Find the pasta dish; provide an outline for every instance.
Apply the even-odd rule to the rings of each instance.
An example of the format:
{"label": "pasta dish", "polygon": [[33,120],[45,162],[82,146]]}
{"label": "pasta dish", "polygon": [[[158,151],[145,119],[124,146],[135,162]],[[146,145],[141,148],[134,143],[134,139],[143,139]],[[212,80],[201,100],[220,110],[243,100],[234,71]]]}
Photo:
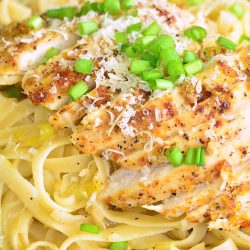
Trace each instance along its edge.
{"label": "pasta dish", "polygon": [[0,249],[5,250],[173,250],[250,250],[250,32],[250,2],[246,0],[115,0],[92,1],[42,0],[36,1],[0,0],[0,181]]}

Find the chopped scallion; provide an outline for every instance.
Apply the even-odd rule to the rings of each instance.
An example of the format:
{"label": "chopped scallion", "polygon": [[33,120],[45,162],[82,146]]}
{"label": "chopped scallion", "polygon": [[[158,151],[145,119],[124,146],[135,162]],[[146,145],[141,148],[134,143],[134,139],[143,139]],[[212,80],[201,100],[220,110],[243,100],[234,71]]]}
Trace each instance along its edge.
{"label": "chopped scallion", "polygon": [[152,55],[151,53],[147,52],[146,52],[142,54],[141,59],[144,60],[149,61],[151,66],[154,68],[155,66],[156,68],[157,62],[157,58]]}
{"label": "chopped scallion", "polygon": [[118,15],[121,11],[121,5],[119,0],[104,0],[104,11],[110,13],[112,15]]}
{"label": "chopped scallion", "polygon": [[144,37],[145,36],[156,35],[160,32],[161,28],[161,27],[158,23],[154,21],[154,22],[149,25],[143,32]]}
{"label": "chopped scallion", "polygon": [[121,48],[121,52],[125,53],[126,49],[131,45],[126,44],[122,44]]}
{"label": "chopped scallion", "polygon": [[120,44],[124,44],[128,43],[128,36],[126,32],[117,32],[116,31],[115,36],[116,43]]}
{"label": "chopped scallion", "polygon": [[72,19],[76,16],[77,12],[77,8],[75,7],[61,7],[63,8],[53,9],[49,9],[47,12],[47,16],[50,18],[54,18],[63,19],[65,18]]}
{"label": "chopped scallion", "polygon": [[181,61],[181,59],[176,50],[174,47],[169,47],[171,48],[168,48],[162,51],[160,56],[165,66],[170,62],[173,61]]}
{"label": "chopped scallion", "polygon": [[50,59],[59,54],[61,52],[56,48],[53,47],[47,50],[47,51],[43,57],[41,61],[37,66],[41,65],[45,63]]}
{"label": "chopped scallion", "polygon": [[199,59],[199,57],[197,53],[187,50],[185,50],[183,54],[183,62],[185,63],[189,63],[196,60],[197,59]]}
{"label": "chopped scallion", "polygon": [[92,74],[93,72],[93,70],[94,62],[90,60],[81,59],[77,59],[75,66],[75,71],[79,73],[86,74]]}
{"label": "chopped scallion", "polygon": [[37,15],[33,16],[27,20],[27,24],[30,28],[34,29],[38,29],[41,28],[42,25],[44,21],[40,16],[35,16]]}
{"label": "chopped scallion", "polygon": [[80,226],[80,230],[83,231],[88,232],[94,234],[99,234],[101,230],[100,227],[97,226],[92,224],[81,224]]}
{"label": "chopped scallion", "polygon": [[129,26],[128,25],[127,32],[128,33],[137,32],[141,31],[142,27],[142,22],[138,22],[140,23],[133,24]]}
{"label": "chopped scallion", "polygon": [[185,71],[182,63],[180,60],[173,60],[169,62],[166,67],[168,71],[170,78],[171,81],[175,81],[181,77],[183,75],[185,75]]}
{"label": "chopped scallion", "polygon": [[185,164],[190,165],[195,165],[196,161],[196,149],[194,148],[189,148],[186,154],[185,160]]}
{"label": "chopped scallion", "polygon": [[174,39],[171,36],[163,34],[164,35],[162,35],[150,46],[150,50],[156,55],[158,55],[161,51],[166,49],[169,48],[174,48],[175,44],[175,43]]}
{"label": "chopped scallion", "polygon": [[224,37],[220,36],[218,40],[217,41],[218,44],[223,47],[230,50],[236,50],[237,46],[237,44],[230,40]]}
{"label": "chopped scallion", "polygon": [[203,70],[203,62],[199,59],[196,60],[191,62],[185,65],[184,66],[185,71],[188,76],[191,76],[196,74]]}
{"label": "chopped scallion", "polygon": [[175,146],[171,148],[166,151],[166,156],[167,158],[174,167],[176,167],[180,166],[183,162],[183,155],[180,149],[176,146]]}
{"label": "chopped scallion", "polygon": [[131,72],[136,75],[140,75],[142,73],[151,69],[150,63],[149,61],[139,60],[133,60],[131,63]]}
{"label": "chopped scallion", "polygon": [[129,46],[125,49],[125,54],[130,58],[135,58],[139,56],[143,51],[143,48],[138,44],[134,44]]}
{"label": "chopped scallion", "polygon": [[235,3],[231,5],[229,9],[231,13],[232,13],[239,19],[240,19],[244,16],[245,12],[244,8],[238,3]]}
{"label": "chopped scallion", "polygon": [[156,36],[148,35],[150,36],[145,36],[137,38],[136,43],[140,44],[143,48],[147,48],[148,47],[156,40]]}
{"label": "chopped scallion", "polygon": [[109,249],[112,250],[127,250],[128,248],[128,242],[124,242],[126,241],[122,242],[116,242],[112,243]]}
{"label": "chopped scallion", "polygon": [[123,9],[125,10],[129,10],[129,9],[133,8],[134,4],[134,0],[122,0],[121,4]]}
{"label": "chopped scallion", "polygon": [[10,86],[6,89],[4,91],[7,97],[13,98],[20,99],[23,95],[21,91],[21,89],[16,86],[12,85],[14,86]]}
{"label": "chopped scallion", "polygon": [[95,3],[91,3],[91,10],[92,10],[98,13],[103,13],[104,11],[104,5],[105,4],[101,3],[93,2]]}
{"label": "chopped scallion", "polygon": [[205,149],[202,147],[201,149],[199,162],[198,165],[199,166],[205,166],[206,165],[205,158]]}
{"label": "chopped scallion", "polygon": [[174,85],[172,81],[165,79],[157,79],[156,82],[156,89],[163,90],[170,90],[174,89]]}
{"label": "chopped scallion", "polygon": [[86,15],[86,14],[92,10],[91,5],[91,3],[90,2],[86,2],[82,7],[80,11],[80,16]]}
{"label": "chopped scallion", "polygon": [[162,78],[164,75],[162,71],[163,70],[158,69],[154,69],[151,71],[147,71],[142,73],[142,76],[143,80],[148,82]]}
{"label": "chopped scallion", "polygon": [[92,21],[87,21],[85,22],[79,22],[78,25],[78,30],[80,35],[87,35],[92,33],[98,30],[98,26],[96,22]]}
{"label": "chopped scallion", "polygon": [[195,6],[200,4],[204,2],[204,0],[186,0],[188,6]]}
{"label": "chopped scallion", "polygon": [[88,86],[84,81],[80,81],[75,84],[77,85],[75,85],[70,89],[68,94],[69,94],[70,99],[73,101],[75,101],[81,98],[88,90]]}
{"label": "chopped scallion", "polygon": [[207,35],[207,31],[203,28],[199,26],[194,26],[186,30],[184,34],[189,38],[193,40],[198,42],[202,42]]}

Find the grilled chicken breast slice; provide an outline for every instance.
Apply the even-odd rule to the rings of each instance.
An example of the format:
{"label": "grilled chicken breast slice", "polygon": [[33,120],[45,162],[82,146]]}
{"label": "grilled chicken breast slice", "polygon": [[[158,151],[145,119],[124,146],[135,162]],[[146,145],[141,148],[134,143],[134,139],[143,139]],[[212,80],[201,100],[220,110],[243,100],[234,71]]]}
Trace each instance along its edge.
{"label": "grilled chicken breast slice", "polygon": [[[244,227],[249,228],[250,215],[247,208],[250,201],[248,194],[249,180],[249,159],[242,163],[243,167],[236,166],[245,170],[241,174],[237,173],[227,160],[217,161],[216,157],[210,157],[205,168],[200,168],[196,166],[182,166],[178,168],[174,168],[166,164],[150,167],[144,167],[137,171],[125,168],[117,170],[111,177],[106,189],[100,194],[99,198],[107,205],[111,205],[121,209],[127,209],[132,207],[141,206],[147,209],[159,212],[168,218],[175,218],[184,215],[191,221],[195,223],[209,219],[210,223],[210,228],[235,228]],[[240,221],[235,219],[240,217]]]}
{"label": "grilled chicken breast slice", "polygon": [[98,108],[103,105],[107,104],[109,102],[114,98],[115,94],[114,92],[110,91],[110,89],[102,85],[100,85],[100,86],[94,89],[86,95],[85,94],[82,98],[75,102],[70,103],[64,106],[58,110],[55,114],[50,117],[49,121],[54,127],[58,129],[63,128],[68,128],[78,123],[87,113],[92,111],[94,108]]}
{"label": "grilled chicken breast slice", "polygon": [[[235,54],[234,58],[240,61],[230,67],[220,60],[211,65],[203,72],[190,80],[189,87],[187,82],[183,87],[172,92],[172,96],[164,96],[159,99],[151,99],[146,104],[136,108],[131,104],[128,110],[126,101],[124,105],[113,103],[111,108],[105,108],[86,116],[83,120],[83,125],[79,127],[73,136],[73,143],[83,152],[89,154],[99,154],[105,156],[114,161],[120,166],[127,167],[140,167],[164,161],[165,157],[163,154],[166,148],[176,144],[180,146],[182,150],[187,150],[188,147],[196,147],[204,144],[206,147],[208,142],[212,139],[208,137],[209,129],[212,125],[217,131],[218,135],[225,139],[233,135],[232,131],[237,132],[237,129],[227,132],[227,128],[233,124],[237,126],[237,122],[231,122],[222,118],[229,114],[240,111],[237,107],[242,107],[246,104],[243,100],[247,101],[249,97],[248,83],[245,78],[239,81],[240,76],[236,71],[240,64],[242,68],[241,75],[249,70],[248,49],[243,48]],[[114,119],[118,125],[109,125],[110,118],[106,111],[114,113]],[[97,133],[92,134],[94,122],[92,122],[97,118],[102,121],[101,125],[94,128]],[[124,132],[132,131],[134,135],[124,134]],[[202,89],[194,94],[195,89],[199,87]],[[115,106],[119,106],[120,112],[115,111]],[[217,72],[215,77],[211,72]],[[131,113],[127,120],[128,111]],[[227,86],[224,90],[225,84],[226,79]],[[238,119],[239,125],[242,119]],[[195,81],[195,86],[191,84]]]}
{"label": "grilled chicken breast slice", "polygon": [[27,26],[25,22],[11,25],[2,29],[0,33],[0,85],[11,85],[20,82],[23,75],[27,70],[36,67],[36,65],[40,63],[43,57],[48,50],[53,47],[62,50],[70,47],[75,44],[79,37],[75,31],[75,27],[76,21],[46,20],[41,28],[37,30],[33,30]]}
{"label": "grilled chicken breast slice", "polygon": [[[121,18],[115,19],[105,15],[100,23],[102,23],[102,27],[94,34],[86,42],[84,38],[79,44],[79,52],[72,52],[68,51],[68,53],[72,53],[71,57],[63,54],[48,63],[46,67],[52,67],[52,70],[45,70],[45,68],[32,71],[26,74],[23,81],[23,85],[25,92],[34,103],[43,105],[54,110],[61,108],[64,104],[68,105],[69,99],[66,93],[78,78],[74,79],[76,75],[71,68],[78,56],[79,57],[94,60],[96,63],[95,73],[86,79],[86,75],[81,77],[87,81],[96,81],[96,88],[100,85],[110,86],[113,89],[117,89],[136,85],[135,81],[138,85],[138,80],[133,77],[128,78],[129,68],[129,60],[119,53],[121,45],[117,45],[115,41],[115,31],[123,31],[132,24],[140,22],[145,23],[145,28],[155,20],[159,21],[162,25],[163,31],[167,32],[171,26],[175,24],[176,18],[191,16],[187,11],[178,8],[174,5],[168,4],[164,6],[157,3],[150,3],[147,5],[138,4],[138,17],[130,16],[126,18]],[[82,108],[78,103],[64,107],[63,116],[70,118],[65,120],[74,124],[82,115]],[[181,31],[188,27],[189,23],[176,23],[175,31]],[[66,83],[67,87],[62,87],[60,81],[60,75],[64,75],[61,78],[67,77],[67,73],[71,76],[71,80],[66,79]],[[132,44],[137,37],[132,34],[128,36]],[[64,121],[58,117],[62,114],[58,112],[56,120]],[[166,13],[166,8],[173,11]],[[67,125],[60,124],[60,127],[66,127]],[[86,47],[80,45],[85,43],[87,43]],[[95,50],[99,45],[99,51]],[[59,66],[54,67],[58,62]],[[122,74],[123,79],[119,80]],[[191,23],[194,19],[190,18]],[[76,47],[71,50],[78,49]],[[114,86],[118,82],[118,86]],[[64,64],[65,68],[61,65]],[[118,63],[120,63],[118,68]]]}

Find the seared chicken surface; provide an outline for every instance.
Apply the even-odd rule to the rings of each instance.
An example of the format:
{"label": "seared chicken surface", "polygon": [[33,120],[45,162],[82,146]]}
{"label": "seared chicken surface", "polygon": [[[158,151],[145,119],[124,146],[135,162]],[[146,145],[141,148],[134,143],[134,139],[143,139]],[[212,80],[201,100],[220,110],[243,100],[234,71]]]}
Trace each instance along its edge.
{"label": "seared chicken surface", "polygon": [[[34,68],[34,64],[43,53],[39,51],[39,46],[32,50],[32,43],[25,44],[18,56],[15,54],[16,63],[6,60],[3,64],[6,69],[0,72],[6,79],[18,75],[18,79],[6,80],[6,84],[20,80],[24,70],[31,68],[22,78],[22,86],[29,99],[36,105],[41,105],[56,111],[50,118],[50,122],[56,129],[72,128],[74,132],[70,138],[72,142],[82,153],[98,155],[112,162],[113,169],[110,178],[103,191],[97,195],[108,206],[120,209],[128,209],[132,207],[143,207],[160,213],[169,218],[186,215],[189,220],[195,223],[207,220],[211,228],[223,228],[227,229],[250,228],[249,190],[250,184],[250,109],[250,46],[242,46],[233,51],[222,48],[210,57],[204,56],[207,48],[216,48],[216,36],[211,35],[202,43],[192,41],[183,35],[185,30],[191,26],[200,24],[190,12],[159,0],[158,6],[138,4],[138,16],[112,17],[105,15],[98,16],[91,14],[87,18],[93,18],[100,26],[98,30],[90,36],[84,36],[76,43],[76,35],[68,40],[73,46],[64,50],[45,64]],[[155,21],[161,25],[161,34],[168,34],[174,38],[176,51],[182,57],[184,50],[192,50],[201,58],[204,68],[199,73],[189,76],[181,75],[175,84],[175,88],[166,90],[154,90],[140,76],[131,73],[131,60],[117,41],[114,33],[126,31],[128,27],[142,22],[143,30]],[[185,163],[176,168],[172,166],[166,156],[166,151],[176,145],[184,155],[191,148],[204,148],[206,157],[205,166],[189,165]],[[75,101],[70,100],[69,91],[80,81],[84,81],[88,87],[88,92]],[[78,59],[92,60],[94,65],[92,74],[76,73],[75,64]],[[56,44],[65,37],[48,29],[44,39]],[[135,31],[127,34],[128,43],[136,43],[141,36],[139,32]],[[34,60],[29,63],[26,48]],[[9,47],[2,52],[8,58]],[[64,48],[69,47],[63,39]],[[39,53],[36,57],[30,53]],[[11,38],[6,35],[6,40]]]}
{"label": "seared chicken surface", "polygon": [[30,28],[26,23],[18,23],[2,28],[0,32],[0,85],[11,85],[20,82],[24,73],[29,69],[36,67],[41,61],[46,52],[52,47],[61,51],[74,45],[79,37],[76,33],[75,28],[75,21],[69,21],[67,22],[59,20],[49,20],[47,17],[42,26],[42,27],[36,30]]}

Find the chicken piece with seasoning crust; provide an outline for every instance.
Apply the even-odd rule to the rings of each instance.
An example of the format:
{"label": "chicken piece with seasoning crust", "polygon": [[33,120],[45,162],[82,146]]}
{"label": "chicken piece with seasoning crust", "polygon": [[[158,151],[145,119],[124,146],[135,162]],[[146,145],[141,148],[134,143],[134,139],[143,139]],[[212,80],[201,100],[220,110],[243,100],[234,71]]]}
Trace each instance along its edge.
{"label": "chicken piece with seasoning crust", "polygon": [[[139,79],[129,75],[129,67],[130,67],[128,58],[121,53],[121,45],[116,43],[115,36],[115,32],[118,31],[122,32],[132,25],[137,24],[141,22],[146,24],[145,26],[156,20],[160,21],[165,29],[167,30],[174,24],[166,21],[166,15],[171,16],[171,20],[175,20],[174,16],[173,16],[162,9],[162,5],[157,6],[153,5],[153,8],[145,5],[138,4],[138,16],[134,17],[130,16],[126,18],[120,18],[111,21],[106,15],[102,23],[103,27],[98,30],[92,37],[94,41],[92,42],[93,46],[101,46],[98,59],[94,57],[90,46],[85,47],[88,52],[86,56],[82,55],[81,57],[93,60],[95,62],[99,61],[99,65],[93,69],[93,75],[90,76],[92,81],[96,83],[97,88],[101,85],[111,88],[110,89],[115,96],[117,90],[122,88],[125,93],[130,87],[134,87],[138,85]],[[57,106],[58,98],[51,98],[50,105],[46,100],[46,95],[51,96],[43,86],[44,85],[47,89],[46,81],[38,81],[36,74],[41,78],[54,77],[54,72],[49,72],[44,76],[38,72],[34,71],[27,77],[23,83],[24,88],[30,99],[36,104],[41,104],[51,109],[56,110],[65,102],[66,106],[61,108],[55,115],[51,117],[50,121],[55,128],[61,128],[68,127],[72,125],[77,125],[81,119],[88,113],[84,104],[86,99],[83,95],[82,100],[77,100],[76,102],[68,103],[69,99],[64,95],[60,95],[60,105]],[[185,11],[175,7],[173,4],[167,8],[174,8],[174,14],[180,16],[188,14]],[[57,85],[56,80],[50,79],[52,91],[56,89]],[[39,92],[42,92],[42,97],[44,97],[44,101],[34,100]],[[132,35],[128,35],[129,40],[134,42],[137,38],[132,31]],[[38,88],[31,88],[36,85],[35,81],[41,86]],[[58,67],[58,77],[63,70]],[[182,23],[178,29],[181,30],[185,28]],[[63,62],[68,61],[67,57]],[[90,80],[88,76],[86,81]],[[93,57],[89,57],[91,53]],[[93,92],[95,97],[95,89]]]}
{"label": "chicken piece with seasoning crust", "polygon": [[44,19],[39,29],[33,29],[28,26],[27,22],[13,24],[3,28],[0,32],[0,85],[11,85],[20,82],[24,73],[28,70],[36,67],[42,60],[44,56],[49,49],[53,48],[59,51],[74,45],[79,38],[75,29],[77,23],[76,20],[68,21],[56,19],[49,19],[44,14]]}
{"label": "chicken piece with seasoning crust", "polygon": [[[195,96],[190,99],[192,92],[184,92],[183,89],[186,89],[187,84],[183,84],[183,88],[178,88],[171,93],[158,99],[151,98],[146,104],[141,106],[136,110],[133,105],[128,106],[113,103],[110,108],[103,109],[88,115],[82,121],[83,125],[78,127],[73,136],[73,143],[83,152],[89,154],[97,154],[105,156],[107,152],[113,152],[108,158],[115,161],[119,166],[136,167],[138,168],[145,165],[149,165],[165,160],[164,149],[173,145],[178,144],[182,150],[200,145],[208,146],[208,143],[212,144],[213,138],[208,138],[209,128],[215,127],[218,131],[218,135],[225,139],[233,136],[233,129],[230,131],[225,130],[231,121],[222,121],[223,113],[227,112],[231,113],[239,109],[237,105],[241,107],[247,102],[249,93],[246,82],[237,81],[238,77],[232,68],[232,75],[227,75],[223,70],[225,66],[221,69],[217,67],[223,62],[219,61],[210,66],[200,74],[195,77],[196,85],[201,84],[202,90],[208,94],[204,95],[200,92]],[[228,85],[225,90],[214,80],[215,85],[212,89],[209,77],[211,70],[220,70],[219,79],[226,79]],[[247,71],[249,67],[249,63],[247,59],[248,51],[244,49],[238,55],[246,55],[240,61]],[[102,121],[101,125],[95,128],[96,133],[92,134],[93,128],[92,116]],[[109,125],[110,118],[106,111],[113,113],[115,124]],[[198,105],[190,101],[194,98],[198,99]],[[117,105],[120,110],[119,112],[115,111]],[[234,124],[240,123],[240,119],[237,120]],[[235,96],[234,100],[231,96]]]}

